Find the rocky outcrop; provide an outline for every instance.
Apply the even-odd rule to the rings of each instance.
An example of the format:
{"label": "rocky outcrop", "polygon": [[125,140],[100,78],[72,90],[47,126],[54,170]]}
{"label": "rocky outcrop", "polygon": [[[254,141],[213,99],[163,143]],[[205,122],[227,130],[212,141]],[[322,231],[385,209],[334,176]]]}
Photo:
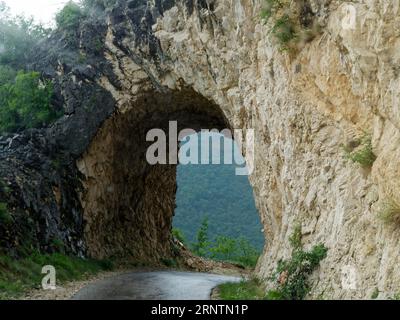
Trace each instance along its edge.
{"label": "rocky outcrop", "polygon": [[[264,24],[259,17],[262,3],[258,1],[237,0],[183,1],[137,1],[118,1],[112,9],[83,22],[77,41],[66,50],[65,40],[58,34],[43,45],[35,67],[54,80],[58,94],[58,104],[64,107],[65,115],[56,125],[40,134],[51,151],[36,146],[35,138],[25,134],[23,144],[2,139],[1,173],[12,187],[11,207],[23,217],[35,214],[38,228],[33,231],[36,237],[54,229],[41,243],[46,246],[53,235],[61,237],[72,251],[99,257],[127,255],[149,261],[170,255],[173,250],[169,237],[176,187],[174,166],[150,166],[144,161],[145,133],[149,128],[166,126],[169,120],[178,120],[182,127],[203,128],[252,128],[256,135],[255,170],[250,177],[265,233],[266,246],[257,268],[258,275],[267,281],[278,260],[291,254],[288,239],[295,225],[301,223],[306,247],[322,241],[329,249],[328,256],[314,276],[314,286],[310,297],[339,298],[368,298],[378,289],[382,298],[392,295],[400,290],[399,254],[400,230],[394,225],[385,225],[378,216],[383,204],[389,201],[399,202],[399,156],[400,152],[398,46],[399,1],[380,0],[352,3],[356,15],[355,24],[349,28],[344,22],[348,9],[343,1],[305,1],[311,17],[321,26],[320,33],[300,46],[294,54],[283,52],[270,32],[272,23]],[[352,146],[366,132],[371,134],[373,150],[377,158],[370,169],[347,160],[342,146]],[[57,154],[64,154],[63,169],[48,169],[47,163]],[[37,157],[34,169],[28,170],[27,150]],[[102,40],[99,52],[90,51],[92,39]],[[1,238],[10,233],[0,231]],[[34,194],[31,189],[46,196]]]}

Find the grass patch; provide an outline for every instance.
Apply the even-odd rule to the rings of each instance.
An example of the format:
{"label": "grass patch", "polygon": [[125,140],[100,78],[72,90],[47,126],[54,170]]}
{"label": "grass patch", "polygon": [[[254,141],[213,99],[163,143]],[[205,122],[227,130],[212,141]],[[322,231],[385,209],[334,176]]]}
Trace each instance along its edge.
{"label": "grass patch", "polygon": [[394,225],[392,224],[399,225],[400,225],[400,206],[397,202],[392,199],[383,204],[383,205],[379,214],[379,217],[384,223]]}
{"label": "grass patch", "polygon": [[371,167],[376,160],[376,156],[373,152],[371,136],[365,133],[361,138],[357,140],[352,142],[352,145],[342,146],[346,154],[346,158],[352,161],[352,162],[360,164],[363,167]]}
{"label": "grass patch", "polygon": [[225,300],[261,300],[265,298],[265,291],[262,286],[261,281],[255,278],[247,281],[243,280],[239,283],[228,283],[218,286],[220,299]]}
{"label": "grass patch", "polygon": [[0,299],[18,298],[26,292],[32,289],[37,289],[41,288],[41,281],[45,275],[41,273],[43,266],[48,265],[54,266],[56,270],[57,285],[70,281],[84,279],[101,271],[113,270],[113,263],[109,261],[100,261],[89,259],[85,259],[73,257],[58,253],[50,254],[47,255],[36,253],[20,259],[14,259],[6,255],[0,253]]}

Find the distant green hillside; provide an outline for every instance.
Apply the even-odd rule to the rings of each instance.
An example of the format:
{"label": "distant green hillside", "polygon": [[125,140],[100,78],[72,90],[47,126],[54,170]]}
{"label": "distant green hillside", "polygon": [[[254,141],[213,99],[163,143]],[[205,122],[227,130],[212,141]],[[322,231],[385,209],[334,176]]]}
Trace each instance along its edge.
{"label": "distant green hillside", "polygon": [[260,219],[254,203],[253,193],[247,176],[235,176],[235,165],[179,165],[177,175],[178,184],[177,199],[177,208],[175,213],[174,226],[183,231],[188,242],[191,243],[195,241],[196,233],[206,215],[209,219],[209,232],[210,240],[222,235],[237,238],[243,237],[249,240],[251,244],[260,249],[262,248],[264,241]]}

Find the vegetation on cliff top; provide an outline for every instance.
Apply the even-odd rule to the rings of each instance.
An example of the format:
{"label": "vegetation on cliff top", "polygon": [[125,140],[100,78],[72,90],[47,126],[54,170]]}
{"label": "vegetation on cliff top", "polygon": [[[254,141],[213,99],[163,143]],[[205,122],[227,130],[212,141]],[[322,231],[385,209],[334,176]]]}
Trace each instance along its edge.
{"label": "vegetation on cliff top", "polygon": [[19,71],[14,79],[10,79],[2,84],[0,82],[0,132],[18,132],[30,128],[44,127],[55,120],[59,117],[59,113],[52,108],[51,103],[53,92],[52,82],[41,80],[39,73],[33,72],[25,72]]}
{"label": "vegetation on cliff top", "polygon": [[58,29],[72,32],[77,30],[82,22],[89,16],[91,11],[97,14],[102,11],[106,10],[113,7],[112,6],[116,4],[116,0],[81,0],[79,3],[72,1],[67,2],[63,8],[57,13],[56,18],[56,24]]}
{"label": "vegetation on cliff top", "polygon": [[31,59],[35,45],[48,36],[51,30],[40,24],[34,22],[33,18],[27,18],[23,16],[12,16],[9,9],[5,4],[6,3],[0,1],[0,66],[7,66],[14,70],[25,70],[27,65]]}
{"label": "vegetation on cliff top", "polygon": [[81,6],[73,1],[70,1],[57,13],[56,18],[56,22],[57,26],[59,29],[70,30],[74,30],[78,28],[82,19],[83,19],[84,15],[84,11],[83,11]]}
{"label": "vegetation on cliff top", "polygon": [[35,23],[32,18],[26,18],[21,16],[13,17],[4,3],[0,3],[0,113],[0,134],[6,132],[10,133],[25,130],[23,129],[42,127],[47,125],[59,117],[58,113],[51,105],[51,101],[53,93],[53,87],[51,82],[41,78],[40,74],[36,72],[27,71],[27,66],[32,58],[34,46],[49,34],[49,30],[40,25]]}

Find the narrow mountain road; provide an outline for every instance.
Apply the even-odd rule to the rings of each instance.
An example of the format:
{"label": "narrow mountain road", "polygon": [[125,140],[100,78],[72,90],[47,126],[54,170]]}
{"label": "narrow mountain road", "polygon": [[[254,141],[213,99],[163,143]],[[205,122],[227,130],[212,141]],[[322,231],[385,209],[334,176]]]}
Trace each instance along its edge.
{"label": "narrow mountain road", "polygon": [[199,273],[168,271],[161,271],[157,272],[141,272],[124,274],[98,281],[85,287],[72,297],[73,300],[209,300],[212,290],[220,284],[228,282],[238,282],[242,279],[238,277]]}

